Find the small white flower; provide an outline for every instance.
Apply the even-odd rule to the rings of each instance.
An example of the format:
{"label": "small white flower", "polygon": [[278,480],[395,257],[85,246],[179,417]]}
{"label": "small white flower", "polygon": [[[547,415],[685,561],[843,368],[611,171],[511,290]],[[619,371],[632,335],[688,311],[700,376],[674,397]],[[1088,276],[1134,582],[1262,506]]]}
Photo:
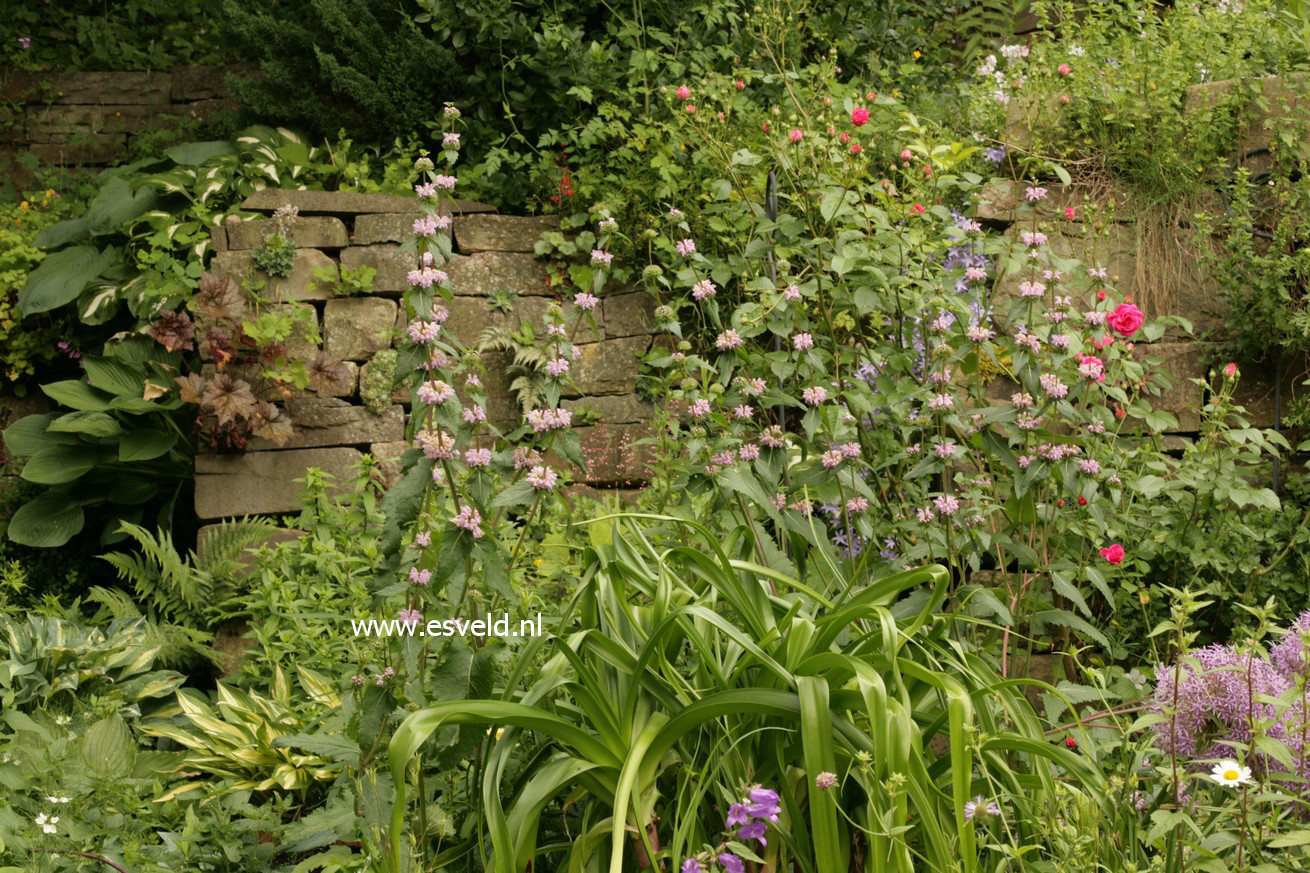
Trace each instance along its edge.
{"label": "small white flower", "polygon": [[52,804],[65,804],[70,802],[69,798],[61,796],[47,796],[47,801]]}
{"label": "small white flower", "polygon": [[56,826],[59,821],[59,816],[48,816],[43,813],[37,815],[34,821],[37,825],[41,827],[44,833],[53,834],[57,832]]}
{"label": "small white flower", "polygon": [[71,716],[67,715],[56,715],[54,718],[55,723],[59,726],[68,726],[71,722]]}
{"label": "small white flower", "polygon": [[1252,772],[1249,767],[1241,766],[1237,761],[1230,759],[1225,759],[1214,765],[1210,778],[1218,784],[1228,787],[1253,784]]}

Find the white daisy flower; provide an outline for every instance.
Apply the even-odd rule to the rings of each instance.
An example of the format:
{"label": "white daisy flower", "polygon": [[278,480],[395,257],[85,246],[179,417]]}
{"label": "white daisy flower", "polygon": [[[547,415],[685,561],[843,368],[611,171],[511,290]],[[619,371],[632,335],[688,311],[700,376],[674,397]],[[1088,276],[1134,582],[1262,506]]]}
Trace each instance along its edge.
{"label": "white daisy flower", "polygon": [[1237,761],[1230,759],[1225,759],[1214,765],[1210,778],[1215,782],[1226,787],[1232,787],[1253,784],[1252,772],[1249,767],[1241,766]]}

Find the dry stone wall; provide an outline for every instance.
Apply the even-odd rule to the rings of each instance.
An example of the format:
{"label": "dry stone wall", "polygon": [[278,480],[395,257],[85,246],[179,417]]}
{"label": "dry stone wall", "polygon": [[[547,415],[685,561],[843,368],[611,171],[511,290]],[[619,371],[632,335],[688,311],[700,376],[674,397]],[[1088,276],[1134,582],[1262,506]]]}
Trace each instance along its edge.
{"label": "dry stone wall", "polygon": [[[1215,280],[1205,272],[1198,246],[1210,243],[1195,239],[1195,232],[1187,227],[1151,227],[1152,246],[1143,245],[1147,231],[1132,218],[1139,210],[1131,190],[1063,188],[1056,184],[1049,186],[1049,196],[1035,206],[1037,222],[1061,232],[1050,236],[1056,255],[1107,268],[1122,294],[1131,294],[1149,317],[1178,314],[1192,322],[1192,335],[1173,329],[1151,347],[1149,354],[1162,360],[1175,382],[1153,405],[1171,411],[1178,420],[1176,445],[1182,446],[1199,428],[1206,390],[1192,380],[1206,379],[1222,342],[1230,311]],[[1268,429],[1280,424],[1276,396],[1280,394],[1284,414],[1290,400],[1306,390],[1300,384],[1310,372],[1310,362],[1287,360],[1276,392],[1274,366],[1244,367],[1235,400],[1246,407],[1251,425]],[[1258,173],[1267,157],[1260,152],[1269,147],[1273,133],[1266,121],[1275,113],[1302,112],[1305,76],[1289,84],[1281,77],[1269,77],[1256,83],[1262,96],[1263,111],[1253,113],[1234,152]],[[985,188],[977,217],[1013,238],[1029,227],[1034,215],[1023,200],[1023,186],[1001,181]],[[1233,82],[1218,82],[1190,87],[1185,104],[1189,111],[1201,111],[1235,86]],[[1033,122],[1021,106],[1012,114],[1010,135],[1024,140],[1023,126]],[[1018,275],[1002,280],[997,294],[1004,299],[1018,295]],[[1162,264],[1144,252],[1163,250],[1181,254]],[[1209,211],[1222,211],[1223,205],[1216,195]],[[1066,207],[1074,207],[1075,220],[1065,218]]]}
{"label": "dry stone wall", "polygon": [[[202,454],[196,461],[195,509],[201,520],[298,511],[299,483],[308,467],[318,467],[345,482],[365,451],[394,470],[394,461],[406,448],[406,394],[400,391],[380,414],[366,409],[358,393],[375,354],[391,347],[403,326],[402,296],[413,256],[402,251],[417,216],[412,199],[385,195],[264,189],[243,202],[245,210],[268,214],[288,204],[300,211],[290,234],[298,248],[290,277],[273,278],[256,270],[251,254],[273,227],[269,218],[234,220],[214,232],[213,272],[266,283],[262,293],[278,298],[281,306],[308,308],[318,325],[324,351],[346,362],[351,378],[332,397],[308,393],[286,401],[298,435],[281,447],[255,439],[242,454]],[[572,471],[578,481],[606,488],[638,483],[647,478],[646,457],[634,444],[648,434],[652,407],[636,394],[640,360],[651,347],[654,302],[645,292],[618,292],[605,297],[595,312],[597,325],[579,338],[581,355],[573,371],[575,386],[562,403],[576,412],[590,411],[596,422],[579,427],[585,469]],[[502,216],[483,203],[458,202],[453,220],[454,255],[446,268],[455,294],[446,326],[466,345],[475,345],[488,328],[540,321],[559,293],[549,285],[547,264],[531,253],[541,232],[555,226],[553,218]],[[504,423],[515,419],[519,409],[510,389],[504,353],[486,352],[490,418]],[[337,296],[323,279],[364,265],[377,270],[371,293]],[[311,356],[319,347],[302,337],[294,352]],[[507,310],[492,305],[491,296],[503,297],[512,291],[512,306]]]}
{"label": "dry stone wall", "polygon": [[176,128],[180,121],[206,118],[219,112],[237,108],[225,95],[225,67],[195,66],[167,71],[121,72],[21,73],[0,76],[0,105],[4,105],[4,117],[0,121],[0,157],[9,165],[6,171],[18,187],[25,187],[31,180],[17,177],[26,171],[12,159],[27,152],[49,165],[106,166],[124,157],[131,139],[155,128]]}

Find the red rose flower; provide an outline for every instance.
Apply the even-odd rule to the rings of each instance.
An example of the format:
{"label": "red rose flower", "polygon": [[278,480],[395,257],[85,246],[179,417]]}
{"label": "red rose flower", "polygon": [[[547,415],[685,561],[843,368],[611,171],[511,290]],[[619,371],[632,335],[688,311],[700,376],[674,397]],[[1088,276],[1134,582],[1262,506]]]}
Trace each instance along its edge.
{"label": "red rose flower", "polygon": [[1099,550],[1099,554],[1109,563],[1113,565],[1118,565],[1122,563],[1125,557],[1126,553],[1122,545],[1115,543],[1108,547]]}
{"label": "red rose flower", "polygon": [[1108,315],[1106,321],[1115,331],[1125,337],[1131,337],[1143,324],[1144,316],[1141,310],[1131,303],[1121,303],[1113,312]]}
{"label": "red rose flower", "polygon": [[862,126],[868,122],[869,116],[868,110],[864,108],[855,108],[851,114],[851,121],[854,126]]}

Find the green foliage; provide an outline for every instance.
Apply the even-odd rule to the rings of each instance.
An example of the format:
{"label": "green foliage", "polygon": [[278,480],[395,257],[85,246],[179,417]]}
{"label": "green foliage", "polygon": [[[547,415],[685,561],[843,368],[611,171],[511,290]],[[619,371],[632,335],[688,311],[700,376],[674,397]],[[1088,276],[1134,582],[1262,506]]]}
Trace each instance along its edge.
{"label": "green foliage", "polygon": [[412,7],[400,0],[312,0],[306,3],[276,3],[257,6],[229,1],[224,3],[223,38],[244,56],[260,59],[259,74],[248,77],[229,76],[230,92],[257,116],[303,127],[320,136],[332,136],[343,130],[349,136],[376,142],[418,131],[437,114],[450,89],[450,78],[459,74],[454,57],[447,45],[429,37],[414,22]]}
{"label": "green foliage", "polygon": [[0,700],[6,708],[38,705],[45,709],[58,702],[65,709],[73,697],[100,698],[108,710],[168,696],[186,680],[176,672],[151,670],[159,649],[150,643],[144,619],[115,620],[103,629],[85,627],[59,618],[30,615],[24,622],[6,615],[0,616],[0,651],[6,659],[0,666]]}
{"label": "green foliage", "polygon": [[120,538],[119,521],[140,522],[149,508],[153,521],[168,526],[182,483],[188,480],[193,447],[172,381],[180,365],[180,354],[166,351],[149,338],[137,336],[107,346],[104,355],[84,358],[87,381],[67,380],[42,386],[42,391],[71,412],[25,416],[4,431],[7,449],[24,460],[20,475],[29,482],[51,487],[18,510],[8,524],[7,537],[26,546],[60,547],[83,528],[85,507],[112,504],[115,518],[106,524],[100,540],[107,543]]}
{"label": "green foliage", "polygon": [[[9,4],[6,9],[6,37],[0,49],[0,60],[22,69],[50,68],[92,70],[160,70],[200,63],[222,63],[232,57],[214,25],[222,5],[216,0],[131,0],[111,6],[89,0],[73,0],[57,3],[30,2]],[[26,48],[17,38],[30,39]]]}
{"label": "green foliage", "polygon": [[125,522],[121,530],[134,540],[138,550],[130,553],[118,552],[102,556],[117,571],[120,581],[130,584],[138,602],[153,615],[203,629],[212,625],[215,611],[226,598],[232,596],[235,578],[243,565],[242,555],[251,546],[265,540],[278,529],[269,522],[248,521],[226,522],[206,535],[202,558],[193,551],[185,558],[176,551],[169,532],[154,533],[137,525]]}
{"label": "green foliage", "polygon": [[[835,573],[817,587],[752,562],[753,538],[741,528],[718,546],[718,536],[691,524],[698,545],[661,549],[635,528],[614,534],[612,546],[593,552],[581,587],[539,672],[518,675],[497,698],[440,705],[411,714],[397,730],[389,752],[393,778],[400,787],[426,740],[446,724],[487,724],[506,728],[488,748],[481,787],[495,869],[519,869],[529,862],[575,868],[589,862],[618,873],[631,851],[668,859],[672,866],[717,835],[702,829],[731,798],[734,784],[778,785],[785,811],[780,840],[761,851],[780,870],[802,857],[833,873],[847,870],[853,855],[906,870],[920,857],[934,869],[993,869],[977,824],[966,819],[963,803],[980,791],[990,798],[999,789],[1014,806],[1013,821],[1018,830],[1054,796],[1057,774],[1089,793],[1101,788],[1100,775],[1081,758],[1047,743],[1028,701],[975,654],[951,645],[953,616],[940,614],[950,575],[940,566],[894,574],[861,587]],[[406,795],[398,790],[388,862],[396,870],[415,851],[406,830]],[[814,784],[821,771],[841,774],[841,816],[831,790]],[[527,770],[510,769],[521,746],[531,748]],[[937,735],[949,739],[949,751],[933,751]],[[568,831],[577,835],[560,849],[554,842]]]}
{"label": "green foliage", "polygon": [[396,387],[398,355],[394,349],[385,349],[376,353],[370,360],[360,379],[360,397],[366,408],[376,414],[381,414],[392,405],[394,392]]}
{"label": "green foliage", "polygon": [[271,276],[285,278],[291,275],[294,264],[296,248],[289,238],[279,233],[274,233],[266,237],[257,248],[251,251],[251,258],[256,267]]}
{"label": "green foliage", "polygon": [[40,264],[45,255],[33,242],[40,232],[73,210],[75,206],[52,188],[38,194],[29,194],[16,204],[0,208],[0,373],[8,384],[26,389],[26,381],[36,372],[36,366],[49,364],[59,353],[56,344],[61,340],[68,340],[73,331],[67,315],[54,315],[24,320],[19,310],[20,291],[27,282],[29,274]]}

